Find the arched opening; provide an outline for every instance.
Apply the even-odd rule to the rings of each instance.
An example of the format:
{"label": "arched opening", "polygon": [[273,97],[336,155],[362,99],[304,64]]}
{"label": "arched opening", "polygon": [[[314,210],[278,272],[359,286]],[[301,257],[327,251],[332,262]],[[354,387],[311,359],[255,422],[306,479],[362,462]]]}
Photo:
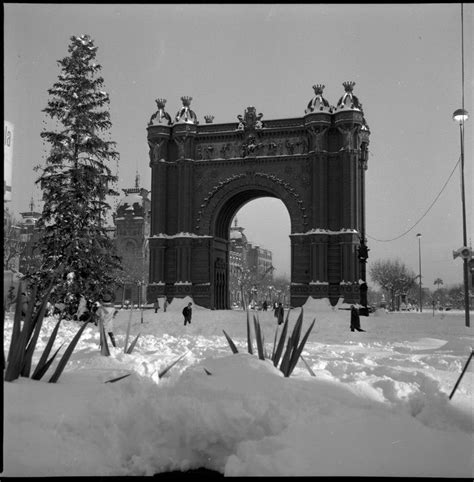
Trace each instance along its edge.
{"label": "arched opening", "polygon": [[254,189],[238,193],[230,198],[222,207],[216,220],[215,227],[216,244],[215,248],[214,277],[215,309],[241,309],[248,306],[257,309],[271,309],[273,302],[280,301],[289,306],[290,301],[291,257],[290,235],[291,229],[290,215],[286,206],[280,199],[268,191]]}

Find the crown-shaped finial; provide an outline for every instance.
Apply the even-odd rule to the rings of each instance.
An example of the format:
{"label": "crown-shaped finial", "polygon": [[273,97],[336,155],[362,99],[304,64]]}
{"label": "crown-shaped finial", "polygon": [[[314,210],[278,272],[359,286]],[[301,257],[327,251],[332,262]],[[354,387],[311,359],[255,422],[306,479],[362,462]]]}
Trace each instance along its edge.
{"label": "crown-shaped finial", "polygon": [[325,85],[321,84],[317,84],[312,86],[316,95],[322,95],[323,91],[325,87]]}
{"label": "crown-shaped finial", "polygon": [[157,105],[158,109],[164,109],[165,105],[167,101],[168,100],[161,98],[159,98],[155,100],[155,101]]}
{"label": "crown-shaped finial", "polygon": [[206,123],[208,123],[209,124],[213,122],[214,118],[214,116],[212,115],[206,115],[204,116]]}
{"label": "crown-shaped finial", "polygon": [[355,82],[351,81],[342,82],[346,92],[351,93],[355,85]]}
{"label": "crown-shaped finial", "polygon": [[182,96],[181,99],[184,107],[189,107],[192,100],[192,97],[186,96]]}

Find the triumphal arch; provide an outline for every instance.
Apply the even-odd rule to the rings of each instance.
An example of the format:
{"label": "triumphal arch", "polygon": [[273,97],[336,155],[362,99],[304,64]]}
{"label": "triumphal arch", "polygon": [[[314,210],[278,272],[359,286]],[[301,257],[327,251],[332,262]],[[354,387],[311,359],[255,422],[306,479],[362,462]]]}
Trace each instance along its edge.
{"label": "triumphal arch", "polygon": [[157,110],[152,116],[146,129],[152,175],[151,192],[150,270],[147,297],[149,302],[158,297],[192,297],[196,304],[215,309],[229,309],[228,279],[229,273],[229,237],[231,221],[238,210],[249,201],[266,196],[280,199],[288,211],[291,222],[291,306],[298,307],[305,303],[308,297],[327,298],[334,304],[341,298],[348,303],[358,303],[364,288],[367,255],[364,194],[370,132],[359,99],[353,94],[354,82],[343,82],[344,92],[334,107],[323,96],[324,85],[313,85],[314,95],[307,105],[303,117],[268,120],[252,106],[248,107],[230,123],[213,123],[213,116],[206,115],[201,125],[191,107],[191,97],[182,97],[182,106],[173,118],[165,110],[166,99],[157,99]]}

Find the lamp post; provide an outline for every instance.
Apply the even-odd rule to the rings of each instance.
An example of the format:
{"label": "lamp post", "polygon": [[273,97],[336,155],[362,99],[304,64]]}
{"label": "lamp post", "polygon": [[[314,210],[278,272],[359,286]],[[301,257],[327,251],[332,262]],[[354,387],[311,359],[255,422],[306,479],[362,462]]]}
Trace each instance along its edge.
{"label": "lamp post", "polygon": [[420,312],[422,312],[422,284],[421,265],[421,239],[422,235],[423,234],[419,233],[417,235],[419,247],[419,298]]}
{"label": "lamp post", "polygon": [[[461,190],[462,210],[463,232],[463,247],[467,247],[467,230],[466,217],[465,198],[464,175],[464,123],[469,117],[467,110],[463,109],[457,109],[453,114],[453,120],[459,124],[460,128],[460,138],[461,160]],[[468,265],[468,259],[464,257],[463,262],[464,293],[465,309],[465,324],[468,328],[470,326],[469,311],[469,295],[468,278],[469,274]]]}

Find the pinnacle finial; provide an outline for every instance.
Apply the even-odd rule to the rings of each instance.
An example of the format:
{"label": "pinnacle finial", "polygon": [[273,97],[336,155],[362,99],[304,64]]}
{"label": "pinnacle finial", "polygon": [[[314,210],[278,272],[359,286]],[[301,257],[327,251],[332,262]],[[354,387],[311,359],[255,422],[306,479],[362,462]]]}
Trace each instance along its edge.
{"label": "pinnacle finial", "polygon": [[208,123],[209,124],[213,122],[214,118],[214,116],[212,115],[206,115],[204,116],[206,123]]}
{"label": "pinnacle finial", "polygon": [[135,188],[139,188],[139,184],[140,178],[138,171],[136,172],[135,183]]}
{"label": "pinnacle finial", "polygon": [[316,95],[322,95],[323,91],[325,87],[325,85],[321,84],[317,84],[312,86]]}
{"label": "pinnacle finial", "polygon": [[346,92],[350,93],[352,92],[355,85],[355,82],[351,81],[342,82]]}
{"label": "pinnacle finial", "polygon": [[161,98],[159,98],[155,100],[155,101],[157,105],[158,109],[164,109],[165,105],[167,101],[168,100]]}
{"label": "pinnacle finial", "polygon": [[192,97],[188,96],[182,96],[181,99],[184,107],[189,107],[192,100]]}

